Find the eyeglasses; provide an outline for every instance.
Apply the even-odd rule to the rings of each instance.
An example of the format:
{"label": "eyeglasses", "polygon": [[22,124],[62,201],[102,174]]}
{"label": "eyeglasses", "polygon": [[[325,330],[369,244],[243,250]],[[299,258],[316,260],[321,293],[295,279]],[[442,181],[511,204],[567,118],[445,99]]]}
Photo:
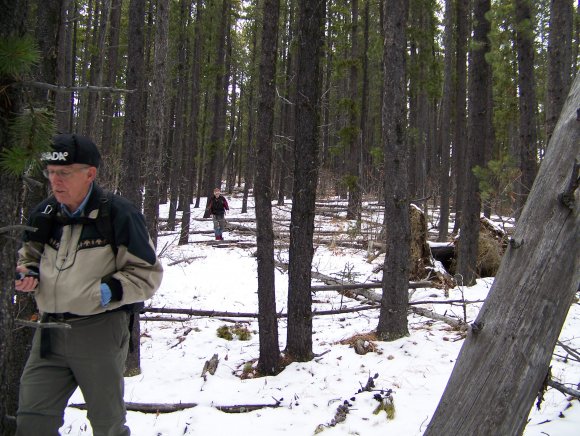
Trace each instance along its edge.
{"label": "eyeglasses", "polygon": [[90,166],[83,166],[83,167],[58,170],[54,170],[44,169],[42,172],[45,178],[49,179],[56,176],[62,179],[69,179],[75,173],[90,168]]}

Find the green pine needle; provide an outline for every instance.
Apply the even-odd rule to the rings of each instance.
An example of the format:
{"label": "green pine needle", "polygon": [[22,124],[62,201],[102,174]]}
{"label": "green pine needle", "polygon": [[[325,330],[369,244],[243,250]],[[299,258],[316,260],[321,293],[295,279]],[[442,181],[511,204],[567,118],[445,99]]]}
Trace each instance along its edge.
{"label": "green pine needle", "polygon": [[0,169],[10,174],[17,176],[21,175],[32,166],[39,165],[39,157],[42,152],[48,150],[51,139],[54,133],[54,122],[52,114],[44,110],[26,111],[14,119],[9,127],[11,142],[9,146],[2,149],[0,156]]}
{"label": "green pine needle", "polygon": [[34,65],[38,63],[40,56],[38,49],[35,42],[31,36],[15,37],[0,39],[0,75],[7,76],[16,79],[29,72]]}

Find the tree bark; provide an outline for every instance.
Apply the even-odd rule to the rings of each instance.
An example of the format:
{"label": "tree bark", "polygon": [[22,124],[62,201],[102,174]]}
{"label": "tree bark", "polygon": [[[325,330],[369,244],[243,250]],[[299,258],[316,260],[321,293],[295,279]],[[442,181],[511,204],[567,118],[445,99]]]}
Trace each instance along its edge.
{"label": "tree bark", "polygon": [[573,0],[552,0],[551,4],[548,47],[547,78],[546,103],[546,137],[548,144],[562,108],[572,80],[572,60],[573,22],[574,18],[573,5]]}
{"label": "tree bark", "polygon": [[[103,95],[102,126],[102,131],[100,144],[101,148],[101,153],[104,163],[99,176],[100,184],[108,189],[113,190],[116,186],[115,182],[119,174],[118,161],[119,163],[119,154],[115,145],[117,141],[117,135],[114,134],[113,121],[115,110],[118,106],[119,102],[119,98],[108,92]],[[103,85],[115,88],[117,80],[119,60],[119,44],[121,21],[122,0],[113,0],[111,4],[111,8],[109,34],[109,39],[107,48],[106,69],[107,67],[106,79]]]}
{"label": "tree bark", "polygon": [[[577,188],[580,134],[580,126],[576,112],[580,94],[580,77],[576,77],[527,202],[516,226],[512,244],[504,256],[502,263],[485,303],[473,324],[478,327],[477,333],[472,330],[464,343],[444,393],[426,432],[426,436],[447,434],[476,436],[493,434],[512,435],[522,434],[531,407],[547,375],[553,350],[580,280],[580,267],[577,254],[580,248],[577,233],[580,226],[580,206]],[[574,199],[571,203],[560,201],[566,197]]]}
{"label": "tree bark", "polygon": [[144,34],[145,0],[131,0],[129,5],[127,71],[126,88],[136,91],[126,95],[124,124],[119,187],[121,194],[133,203],[140,209],[142,208],[141,179],[141,151],[144,145],[145,133],[145,116],[142,112],[146,91],[142,78],[145,72],[144,45]]}
{"label": "tree bark", "polygon": [[[20,350],[26,351],[29,344],[19,343],[13,334],[15,316],[18,308],[14,303],[14,271],[16,260],[16,246],[15,239],[7,238],[3,234],[0,250],[0,284],[3,288],[0,297],[0,434],[10,436],[14,431],[14,422],[10,422],[6,419],[7,415],[14,416],[17,408],[19,381],[21,368],[15,365],[13,360]],[[4,98],[0,98],[0,151],[4,152],[13,142],[9,128],[16,116],[22,112],[22,89],[11,85],[15,78],[0,73],[0,88],[4,90]],[[18,223],[19,209],[21,202],[21,180],[1,170],[0,175],[0,198],[4,212],[0,217],[0,228]],[[21,37],[25,34],[26,26],[27,6],[17,2],[2,0],[0,6],[2,12],[0,16],[0,38]]]}
{"label": "tree bark", "polygon": [[358,0],[351,0],[351,34],[350,67],[348,84],[350,101],[348,117],[349,121],[349,162],[347,168],[349,174],[347,184],[349,189],[348,196],[347,219],[355,220],[360,223],[362,206],[361,177],[360,169],[361,159],[361,146],[358,116],[358,100],[359,102],[358,82],[360,63],[360,59],[358,39]]}
{"label": "tree bark", "polygon": [[[111,6],[111,0],[101,0],[95,9],[94,24],[94,34],[92,38],[94,43],[90,51],[92,53],[90,60],[85,58],[85,61],[90,63],[88,84],[92,86],[101,86],[103,81],[103,65],[105,61],[105,43]],[[93,92],[86,95],[86,110],[84,118],[84,123],[81,129],[82,133],[92,138],[100,137],[98,126],[101,103],[101,99],[98,93]]]}
{"label": "tree bark", "polygon": [[464,162],[467,144],[466,90],[467,76],[466,64],[467,52],[467,47],[469,39],[469,0],[456,0],[456,51],[455,68],[456,80],[454,96],[455,100],[455,122],[453,155],[455,187],[456,187],[455,204],[455,218],[453,231],[454,235],[458,233],[461,220],[461,205],[463,201],[464,172],[462,169]]}
{"label": "tree bark", "polygon": [[295,113],[295,162],[293,200],[291,215],[289,259],[288,307],[287,352],[296,361],[310,361],[313,356],[312,346],[311,269],[313,253],[313,241],[316,189],[318,180],[321,79],[320,65],[323,42],[326,1],[299,0],[298,49],[297,87]]}
{"label": "tree bark", "polygon": [[209,141],[206,145],[204,180],[203,192],[207,199],[206,208],[212,193],[213,189],[217,187],[221,189],[221,174],[217,174],[219,157],[218,153],[223,146],[225,126],[225,102],[224,95],[227,95],[226,66],[226,56],[225,52],[227,29],[229,21],[228,17],[230,8],[230,0],[222,0],[221,19],[220,33],[217,37],[214,86],[212,110],[213,117],[210,137]]}
{"label": "tree bark", "polygon": [[487,66],[486,56],[490,48],[488,38],[490,23],[486,17],[486,15],[490,9],[490,0],[474,0],[474,39],[470,56],[469,106],[468,147],[463,168],[465,181],[463,189],[461,224],[461,238],[459,245],[457,271],[461,276],[463,285],[470,286],[474,284],[477,276],[476,272],[481,204],[479,188],[479,182],[473,171],[475,167],[483,164],[488,128],[488,88],[490,84],[489,70]]}
{"label": "tree bark", "polygon": [[410,245],[411,238],[408,191],[408,150],[406,140],[406,64],[405,60],[406,44],[406,29],[409,4],[408,0],[389,0],[384,3],[385,11],[384,48],[384,102],[382,110],[383,152],[385,164],[384,196],[385,206],[383,225],[386,231],[386,253],[383,271],[383,292],[377,334],[383,340],[394,340],[408,335],[407,318]]}
{"label": "tree bark", "polygon": [[203,10],[203,5],[202,0],[197,0],[196,5],[195,32],[192,52],[191,79],[191,101],[190,118],[189,141],[184,147],[185,154],[184,160],[194,168],[186,168],[187,174],[182,180],[182,204],[183,212],[180,233],[179,245],[184,245],[188,243],[188,238],[190,226],[191,212],[191,204],[193,200],[193,191],[195,184],[195,177],[196,173],[194,161],[198,150],[199,136],[200,87],[201,75],[201,58],[202,54],[201,33],[201,22]]}
{"label": "tree bark", "polygon": [[155,16],[156,20],[155,44],[155,50],[153,66],[153,75],[151,87],[151,95],[148,104],[149,129],[147,140],[147,157],[146,161],[144,213],[149,233],[156,246],[157,239],[159,212],[159,199],[160,193],[159,189],[161,174],[161,163],[164,157],[164,149],[167,127],[168,95],[167,91],[168,85],[167,80],[169,69],[168,57],[169,11],[170,4],[169,0],[158,0]]}
{"label": "tree bark", "polygon": [[444,49],[444,80],[439,123],[440,159],[439,177],[440,191],[440,209],[438,231],[438,241],[442,242],[446,241],[448,236],[449,218],[450,182],[450,164],[452,121],[453,93],[453,69],[454,51],[453,36],[454,32],[453,19],[454,15],[453,10],[453,0],[445,0],[445,14],[444,18],[445,26],[443,39]]}
{"label": "tree bark", "polygon": [[518,192],[518,212],[523,207],[536,175],[537,169],[537,157],[536,106],[536,100],[534,70],[534,34],[532,23],[530,0],[515,0],[516,24],[516,41],[518,65],[519,114],[519,163],[521,175]]}
{"label": "tree bark", "polygon": [[274,239],[271,204],[272,196],[272,150],[275,96],[278,26],[280,5],[279,0],[265,0],[263,7],[263,19],[261,45],[261,56],[259,72],[259,81],[258,122],[256,145],[256,173],[254,191],[256,214],[257,240],[258,301],[259,315],[258,321],[259,329],[260,351],[258,366],[261,373],[269,375],[275,374],[279,371],[280,361],[280,355],[278,339],[278,328],[276,314],[274,253]]}

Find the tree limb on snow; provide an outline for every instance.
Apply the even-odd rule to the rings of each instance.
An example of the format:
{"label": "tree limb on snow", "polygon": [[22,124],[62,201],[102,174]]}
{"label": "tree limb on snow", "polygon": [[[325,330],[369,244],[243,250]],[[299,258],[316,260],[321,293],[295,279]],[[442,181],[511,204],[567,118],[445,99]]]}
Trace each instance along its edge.
{"label": "tree limb on snow", "polygon": [[550,379],[547,381],[547,385],[563,393],[574,397],[578,399],[580,399],[580,391],[572,388],[570,388],[560,383],[553,380],[554,379]]}
{"label": "tree limb on snow", "polygon": [[[174,412],[197,407],[198,403],[138,403],[126,402],[125,404],[127,411],[133,411],[145,413],[153,413],[157,414]],[[273,404],[258,404],[242,405],[220,406],[212,406],[216,409],[226,413],[245,413],[265,408],[279,408],[281,403],[277,402]],[[86,403],[75,403],[68,406],[82,410],[87,410]]]}
{"label": "tree limb on snow", "polygon": [[[145,413],[170,413],[192,408],[197,406],[197,403],[140,403],[126,402],[125,404],[127,411],[133,411]],[[68,406],[82,410],[87,410],[87,406],[86,403],[75,403]]]}

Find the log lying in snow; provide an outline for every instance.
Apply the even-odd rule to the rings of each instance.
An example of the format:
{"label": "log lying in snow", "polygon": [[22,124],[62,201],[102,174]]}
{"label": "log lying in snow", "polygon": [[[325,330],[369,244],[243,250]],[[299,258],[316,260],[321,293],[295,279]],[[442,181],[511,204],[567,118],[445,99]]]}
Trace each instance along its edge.
{"label": "log lying in snow", "polygon": [[[192,408],[197,407],[198,403],[137,403],[127,402],[125,403],[127,411],[133,411],[145,413],[153,413],[157,414],[166,413],[170,413]],[[256,404],[242,405],[222,406],[214,405],[213,407],[216,409],[226,413],[245,413],[265,408],[275,408],[280,407],[280,401],[273,404]],[[87,407],[85,403],[75,403],[68,406],[82,410],[87,410]]]}
{"label": "log lying in snow", "polygon": [[[383,287],[381,282],[367,282],[369,283],[351,284],[353,283],[341,284],[323,285],[319,285],[311,286],[312,291],[332,291],[337,290],[341,291],[344,290],[367,289],[375,289]],[[409,289],[425,288],[429,287],[433,287],[433,283],[428,281],[422,281],[418,282],[409,282]]]}
{"label": "log lying in snow", "polygon": [[[145,413],[170,413],[196,407],[198,403],[140,403],[126,402],[125,404],[127,411],[133,411]],[[82,410],[87,410],[86,403],[75,403],[68,406]]]}

